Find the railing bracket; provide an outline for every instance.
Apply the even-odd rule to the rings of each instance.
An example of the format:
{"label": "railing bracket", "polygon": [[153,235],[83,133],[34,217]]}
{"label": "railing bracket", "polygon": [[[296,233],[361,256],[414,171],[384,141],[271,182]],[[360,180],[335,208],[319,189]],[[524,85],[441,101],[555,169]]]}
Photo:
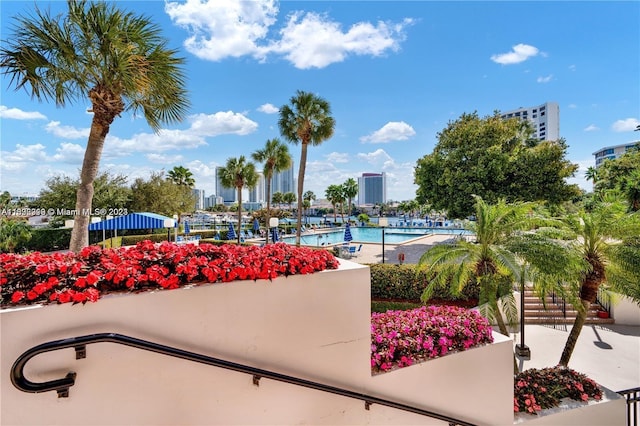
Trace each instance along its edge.
{"label": "railing bracket", "polygon": [[253,375],[253,385],[259,387],[259,382],[261,378],[261,376],[257,375]]}
{"label": "railing bracket", "polygon": [[365,401],[365,410],[369,411],[370,409],[370,405],[371,407],[372,403],[368,401]]}
{"label": "railing bracket", "polygon": [[76,356],[76,360],[83,359],[87,358],[86,357],[86,345],[80,345],[74,347]]}
{"label": "railing bracket", "polygon": [[[64,387],[66,388],[57,389],[57,394],[58,398],[68,398],[69,396],[69,387]],[[74,372],[69,372],[66,376],[65,378],[75,380],[77,374]]]}

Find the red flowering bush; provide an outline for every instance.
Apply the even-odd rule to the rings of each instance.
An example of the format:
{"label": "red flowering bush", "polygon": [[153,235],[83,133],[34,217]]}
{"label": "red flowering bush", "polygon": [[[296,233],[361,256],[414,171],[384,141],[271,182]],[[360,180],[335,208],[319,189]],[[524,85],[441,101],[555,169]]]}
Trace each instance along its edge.
{"label": "red flowering bush", "polygon": [[558,366],[552,368],[536,369],[528,369],[515,376],[514,383],[514,412],[523,412],[537,415],[537,411],[558,406],[562,398],[569,398],[579,401],[587,401],[591,398],[597,400],[602,399],[602,391],[596,383],[585,375],[566,367]]}
{"label": "red flowering bush", "polygon": [[317,250],[280,243],[263,246],[213,245],[209,244],[191,245],[177,245],[166,242],[158,244],[145,240],[133,247],[110,249],[102,249],[96,246],[85,247],[79,254],[69,253],[42,254],[38,252],[26,255],[0,253],[0,307],[31,304],[96,302],[106,292],[134,292],[152,289],[174,289],[189,284],[225,282],[240,280],[274,279],[279,276],[310,273],[339,267],[337,259],[326,250]]}
{"label": "red flowering bush", "polygon": [[371,320],[371,367],[373,372],[388,371],[395,367],[405,367],[417,362],[446,355],[452,352],[461,351],[484,344],[493,342],[492,329],[488,321],[477,312],[454,306],[424,306],[419,308],[404,311],[400,310],[381,313],[372,313]]}

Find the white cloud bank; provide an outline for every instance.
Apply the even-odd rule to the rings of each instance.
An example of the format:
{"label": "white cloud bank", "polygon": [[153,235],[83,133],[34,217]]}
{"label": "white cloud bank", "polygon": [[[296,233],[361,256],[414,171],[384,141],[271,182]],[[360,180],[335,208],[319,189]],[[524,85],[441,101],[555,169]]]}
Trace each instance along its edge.
{"label": "white cloud bank", "polygon": [[495,54],[490,57],[491,61],[504,65],[508,65],[515,64],[523,62],[532,57],[536,56],[540,53],[538,48],[533,46],[521,43],[516,45],[512,47],[512,51],[510,52],[499,54]]}
{"label": "white cloud bank", "polygon": [[388,51],[397,51],[405,37],[404,30],[414,22],[410,18],[397,23],[379,21],[375,24],[367,22],[356,23],[344,32],[341,24],[331,20],[328,16],[310,12],[293,12],[287,18],[286,24],[277,32],[279,39],[271,29],[276,22],[279,11],[278,1],[272,0],[248,1],[240,0],[187,0],[186,3],[167,2],[164,9],[174,23],[186,29],[190,34],[184,43],[186,49],[201,59],[217,61],[230,57],[250,56],[262,62],[271,54],[281,55],[299,69],[322,68],[336,62],[340,62],[350,55],[364,55],[379,56]]}
{"label": "white cloud bank", "polygon": [[381,128],[366,136],[360,138],[361,142],[378,143],[386,143],[394,141],[406,140],[415,135],[416,133],[412,126],[402,121],[398,122],[389,122]]}
{"label": "white cloud bank", "polygon": [[266,103],[257,108],[257,111],[262,112],[266,114],[274,114],[279,112],[279,108],[270,103]]}
{"label": "white cloud bank", "polygon": [[29,120],[46,119],[46,116],[38,112],[31,112],[23,111],[17,108],[9,108],[3,105],[0,105],[0,118],[7,119],[25,120]]}
{"label": "white cloud bank", "polygon": [[612,130],[616,132],[622,132],[635,131],[640,124],[639,120],[635,118],[629,118],[625,119],[618,120],[612,124]]}
{"label": "white cloud bank", "polygon": [[536,81],[539,83],[547,83],[551,81],[552,81],[553,77],[552,73],[551,75],[545,76],[544,77],[542,76],[538,77]]}

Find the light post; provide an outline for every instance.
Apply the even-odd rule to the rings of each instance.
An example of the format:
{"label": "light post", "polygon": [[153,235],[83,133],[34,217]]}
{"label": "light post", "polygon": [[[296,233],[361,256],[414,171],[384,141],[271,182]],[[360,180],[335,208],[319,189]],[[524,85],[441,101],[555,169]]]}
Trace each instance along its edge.
{"label": "light post", "polygon": [[385,228],[388,224],[388,222],[387,218],[380,217],[379,220],[379,224],[382,230],[382,262],[384,265],[385,261]]}
{"label": "light post", "polygon": [[521,292],[520,297],[520,344],[516,344],[516,354],[520,357],[529,360],[531,356],[531,352],[529,347],[525,345],[525,330],[524,303],[524,298],[525,284],[524,273],[525,269],[523,268],[521,275],[520,284],[520,288]]}

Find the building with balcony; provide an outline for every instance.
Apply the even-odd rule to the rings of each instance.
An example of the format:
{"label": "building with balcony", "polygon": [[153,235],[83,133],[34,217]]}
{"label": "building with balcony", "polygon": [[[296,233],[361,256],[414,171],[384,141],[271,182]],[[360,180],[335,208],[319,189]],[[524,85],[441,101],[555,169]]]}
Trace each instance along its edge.
{"label": "building with balcony", "polygon": [[596,168],[600,166],[605,160],[610,159],[614,159],[618,158],[627,152],[633,149],[640,149],[640,141],[635,141],[628,143],[605,147],[593,153],[595,160],[595,164]]}
{"label": "building with balcony", "polygon": [[553,102],[548,102],[538,106],[526,107],[522,107],[509,111],[504,112],[500,115],[503,119],[516,118],[529,121],[532,125],[535,132],[535,137],[540,140],[548,140],[552,141],[560,139],[559,118],[559,107],[557,103]]}

